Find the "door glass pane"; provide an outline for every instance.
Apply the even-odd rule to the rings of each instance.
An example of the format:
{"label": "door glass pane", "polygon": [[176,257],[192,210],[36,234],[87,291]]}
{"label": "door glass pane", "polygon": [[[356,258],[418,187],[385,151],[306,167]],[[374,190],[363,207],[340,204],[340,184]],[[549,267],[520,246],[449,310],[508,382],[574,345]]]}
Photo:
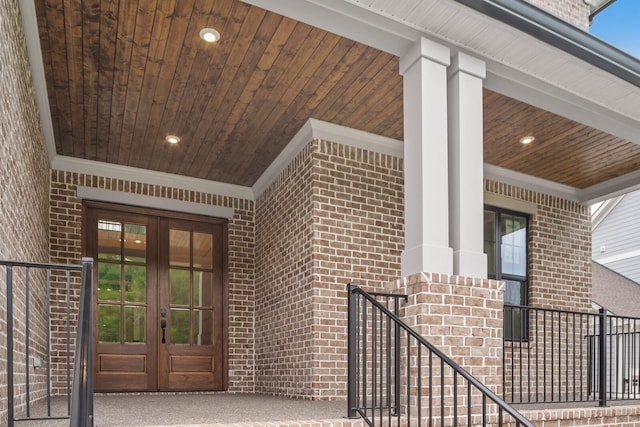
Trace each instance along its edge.
{"label": "door glass pane", "polygon": [[141,307],[125,306],[124,311],[124,339],[125,343],[146,343],[146,307]]}
{"label": "door glass pane", "polygon": [[487,256],[488,270],[489,277],[495,277],[496,273],[496,216],[495,212],[484,210],[484,252]]}
{"label": "door glass pane", "polygon": [[142,303],[146,302],[146,266],[126,265],[124,267],[125,302],[135,302]]}
{"label": "door glass pane", "polygon": [[121,252],[120,250],[121,224],[118,222],[99,220],[98,223],[98,259],[106,259],[119,260]]}
{"label": "door glass pane", "polygon": [[189,339],[189,309],[179,309],[171,308],[171,319],[170,340],[172,344],[189,344],[190,340]]}
{"label": "door glass pane", "polygon": [[195,344],[200,345],[213,345],[213,310],[194,310],[193,325]]}
{"label": "door glass pane", "polygon": [[125,224],[124,241],[124,254],[126,261],[144,263],[146,259],[146,227],[143,225]]}
{"label": "door glass pane", "polygon": [[194,297],[193,306],[212,307],[213,303],[212,287],[213,287],[213,272],[207,272],[193,271],[193,289]]}
{"label": "door glass pane", "polygon": [[188,267],[191,265],[190,258],[190,231],[177,230],[171,229],[169,238],[170,240],[169,244],[170,248],[169,252],[170,260],[170,264],[173,268],[175,266]]}
{"label": "door glass pane", "polygon": [[526,247],[526,218],[514,215],[503,214],[502,217],[502,223],[501,236],[502,240],[501,249],[502,273],[522,276],[526,276],[526,262],[527,258]]}
{"label": "door glass pane", "polygon": [[193,255],[193,267],[201,269],[212,269],[212,250],[213,246],[212,241],[212,234],[207,234],[194,232],[193,237],[193,244],[194,248]]}
{"label": "door glass pane", "polygon": [[120,337],[121,315],[120,306],[106,305],[98,305],[98,341],[104,343],[121,343]]}
{"label": "door glass pane", "polygon": [[121,299],[120,291],[121,283],[121,273],[120,264],[116,264],[100,262],[98,264],[98,297],[99,301],[110,301],[119,302]]}
{"label": "door glass pane", "polygon": [[190,305],[190,274],[189,270],[170,269],[169,285],[170,291],[170,304],[175,305]]}

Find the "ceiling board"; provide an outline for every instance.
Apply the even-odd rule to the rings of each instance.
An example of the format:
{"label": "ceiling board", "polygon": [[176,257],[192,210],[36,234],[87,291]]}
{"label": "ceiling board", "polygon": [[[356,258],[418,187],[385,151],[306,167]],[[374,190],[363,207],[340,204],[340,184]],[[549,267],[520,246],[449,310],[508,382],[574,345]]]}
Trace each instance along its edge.
{"label": "ceiling board", "polygon": [[[397,57],[237,0],[36,0],[36,10],[57,154],[251,187],[307,120],[313,118],[401,140],[403,136],[403,88]],[[578,122],[572,121],[486,89],[484,93],[484,159],[487,163],[582,189],[640,168],[640,147]],[[218,28],[223,38],[216,44],[207,44],[197,36],[202,27]],[[183,141],[172,147],[163,140],[166,134],[178,134]],[[534,134],[537,141],[526,147],[517,141],[526,134]],[[491,31],[479,23],[466,29],[474,33]],[[508,50],[516,46],[506,40],[501,49]]]}

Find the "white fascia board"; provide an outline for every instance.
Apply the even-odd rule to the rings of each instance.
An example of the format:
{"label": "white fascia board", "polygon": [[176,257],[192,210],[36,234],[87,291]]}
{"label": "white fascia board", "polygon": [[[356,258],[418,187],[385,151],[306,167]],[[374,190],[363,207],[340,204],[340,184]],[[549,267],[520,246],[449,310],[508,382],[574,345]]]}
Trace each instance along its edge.
{"label": "white fascia board", "polygon": [[424,34],[420,31],[407,25],[388,18],[372,10],[368,10],[341,0],[241,0],[244,2],[299,21],[338,35],[378,49],[400,57],[409,47]]}
{"label": "white fascia board", "polygon": [[50,167],[56,154],[55,142],[46,82],[36,15],[35,4],[34,0],[19,0],[19,7],[22,19],[23,29],[34,88],[36,105],[39,111],[39,117],[46,150]]}
{"label": "white fascia board", "polygon": [[614,111],[607,107],[588,100],[564,89],[554,86],[539,79],[493,61],[487,61],[487,76],[483,83],[486,88],[561,116],[603,131],[623,139],[640,144],[640,122],[635,119]]}
{"label": "white fascia board", "polygon": [[247,200],[253,200],[253,193],[251,188],[247,187],[172,174],[88,160],[74,158],[63,156],[55,156],[52,162],[51,169],[79,173],[108,178],[121,179],[130,181],[179,189],[194,191]]}

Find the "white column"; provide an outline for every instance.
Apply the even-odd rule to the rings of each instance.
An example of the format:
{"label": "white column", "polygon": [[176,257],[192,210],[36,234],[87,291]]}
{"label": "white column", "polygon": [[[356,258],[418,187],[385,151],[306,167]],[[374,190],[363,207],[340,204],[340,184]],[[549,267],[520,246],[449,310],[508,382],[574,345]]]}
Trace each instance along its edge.
{"label": "white column", "polygon": [[486,75],[486,67],[484,62],[464,53],[459,53],[453,57],[449,73],[448,96],[449,163],[450,219],[450,241],[453,251],[453,272],[457,275],[487,278],[487,260],[483,250],[483,82]]}
{"label": "white column", "polygon": [[403,76],[404,84],[404,175],[405,197],[405,249],[402,255],[402,272],[403,276],[421,272],[429,272],[451,274],[453,270],[453,261],[452,250],[449,245],[448,159],[447,150],[447,67],[450,62],[450,52],[448,48],[421,37],[407,53],[400,58],[400,72]]}

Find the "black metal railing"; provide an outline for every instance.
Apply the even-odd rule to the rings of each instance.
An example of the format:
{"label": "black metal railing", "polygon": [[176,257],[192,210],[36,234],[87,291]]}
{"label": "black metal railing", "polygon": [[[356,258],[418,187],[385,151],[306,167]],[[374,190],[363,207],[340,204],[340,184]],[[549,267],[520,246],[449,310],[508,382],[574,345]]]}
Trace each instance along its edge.
{"label": "black metal railing", "polygon": [[354,284],[348,284],[348,417],[353,418],[362,417],[370,426],[379,425],[448,425],[452,426],[473,425],[491,425],[507,423],[511,425],[533,427],[532,423],[456,363],[427,341],[399,318],[398,311],[394,313],[384,304]]}
{"label": "black metal railing", "polygon": [[503,347],[503,387],[505,400],[511,403],[525,404],[532,403],[593,402],[605,407],[609,401],[640,400],[640,319],[610,315],[604,310],[594,313],[505,305],[504,320],[512,323],[504,328],[512,331],[519,330],[520,340],[505,339]]}
{"label": "black metal railing", "polygon": [[[72,389],[71,382],[71,365],[72,361],[71,344],[72,314],[71,283],[80,276],[91,278],[92,266],[92,259],[83,259],[82,265],[72,265],[8,261],[0,261],[6,272],[6,308],[7,370],[7,426],[13,427],[15,422],[24,421],[66,419],[70,418]],[[57,397],[67,400],[61,413],[52,410],[52,400]],[[55,343],[51,340],[54,328],[58,335]],[[52,298],[52,282],[55,286],[56,298]]]}

